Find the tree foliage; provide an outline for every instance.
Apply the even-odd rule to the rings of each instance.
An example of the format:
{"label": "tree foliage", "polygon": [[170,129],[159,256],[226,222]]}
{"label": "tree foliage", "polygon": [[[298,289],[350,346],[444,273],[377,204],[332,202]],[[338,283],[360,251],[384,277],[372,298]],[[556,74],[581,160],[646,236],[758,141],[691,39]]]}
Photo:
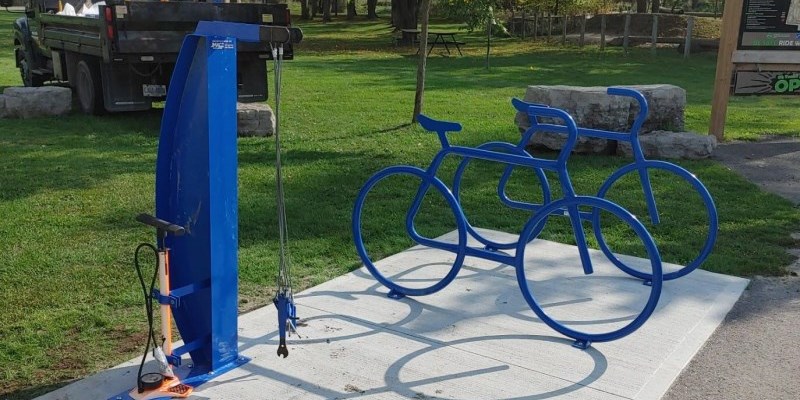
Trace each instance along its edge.
{"label": "tree foliage", "polygon": [[489,18],[489,7],[495,7],[497,2],[493,0],[444,0],[440,5],[441,9],[447,17],[466,24],[469,30],[479,29],[485,26]]}
{"label": "tree foliage", "polygon": [[440,0],[438,9],[447,17],[465,23],[470,30],[481,29],[487,25],[489,6],[495,10],[495,14],[509,12],[513,9],[518,9],[540,13],[546,13],[562,15],[566,14],[575,15],[585,13],[596,13],[608,11],[614,3],[604,0]]}

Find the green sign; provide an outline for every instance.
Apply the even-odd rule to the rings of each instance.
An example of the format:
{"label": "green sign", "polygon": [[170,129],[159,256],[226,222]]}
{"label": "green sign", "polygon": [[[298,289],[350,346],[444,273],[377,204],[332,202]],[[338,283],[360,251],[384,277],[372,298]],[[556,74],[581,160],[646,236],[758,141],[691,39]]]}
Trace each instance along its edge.
{"label": "green sign", "polygon": [[745,71],[740,71],[736,73],[736,79],[734,89],[734,94],[739,95],[796,95],[800,94],[800,72],[767,72]]}

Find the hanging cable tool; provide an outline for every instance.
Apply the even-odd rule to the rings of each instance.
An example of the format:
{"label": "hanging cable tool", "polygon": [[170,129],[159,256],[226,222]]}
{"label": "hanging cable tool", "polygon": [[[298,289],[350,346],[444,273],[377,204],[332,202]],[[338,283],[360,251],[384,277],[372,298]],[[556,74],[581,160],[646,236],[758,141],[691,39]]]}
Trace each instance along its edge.
{"label": "hanging cable tool", "polygon": [[296,308],[294,303],[291,283],[290,262],[288,252],[288,238],[281,159],[280,128],[280,112],[282,67],[284,51],[283,43],[276,43],[271,44],[272,57],[275,65],[274,71],[275,91],[275,121],[276,175],[276,189],[279,238],[280,243],[279,250],[279,267],[277,279],[277,293],[273,300],[278,312],[279,344],[277,351],[277,356],[288,357],[288,350],[286,346],[286,338],[287,332],[296,331]]}

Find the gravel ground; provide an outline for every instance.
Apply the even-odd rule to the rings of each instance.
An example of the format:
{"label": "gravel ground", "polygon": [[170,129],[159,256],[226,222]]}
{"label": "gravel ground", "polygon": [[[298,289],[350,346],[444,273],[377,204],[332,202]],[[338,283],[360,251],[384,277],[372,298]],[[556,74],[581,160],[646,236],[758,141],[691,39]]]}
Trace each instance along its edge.
{"label": "gravel ground", "polygon": [[[795,273],[784,277],[753,277],[749,287],[714,334],[677,379],[663,399],[668,400],[707,399],[780,399],[793,400],[800,399],[800,277],[800,262],[796,262],[788,268]],[[758,142],[736,142],[719,145],[713,157],[767,191],[774,192],[800,206],[800,140],[774,137],[767,137]],[[800,256],[800,248],[790,252]]]}

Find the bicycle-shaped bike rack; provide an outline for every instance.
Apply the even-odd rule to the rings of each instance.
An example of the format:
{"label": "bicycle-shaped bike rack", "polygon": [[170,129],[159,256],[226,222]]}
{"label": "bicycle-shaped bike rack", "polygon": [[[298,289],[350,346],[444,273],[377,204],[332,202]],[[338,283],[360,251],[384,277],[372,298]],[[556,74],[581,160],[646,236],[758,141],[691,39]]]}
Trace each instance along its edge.
{"label": "bicycle-shaped bike rack", "polygon": [[[660,170],[673,175],[670,180],[682,180],[689,184],[701,201],[706,212],[706,221],[698,224],[707,227],[705,238],[698,254],[681,269],[663,274],[663,280],[676,279],[689,273],[701,265],[710,254],[716,239],[718,224],[717,211],[713,200],[708,190],[695,175],[680,166],[664,161],[646,159],[638,138],[639,132],[649,112],[647,101],[641,93],[633,89],[611,87],[606,92],[611,95],[632,97],[638,104],[639,111],[632,125],[630,132],[617,132],[577,127],[578,137],[589,137],[627,142],[631,145],[634,161],[620,168],[610,175],[601,186],[596,196],[606,198],[611,188],[628,174],[636,172],[643,193],[650,222],[654,226],[660,224],[661,220],[650,180],[650,170]],[[520,202],[510,199],[505,193],[505,189],[514,167],[510,165],[504,172],[498,187],[498,193],[502,202],[512,208],[535,211],[543,205]],[[649,280],[649,276],[627,266],[619,260],[609,248],[601,230],[595,229],[595,236],[601,249],[609,259],[618,267],[631,275],[644,280]],[[533,123],[517,146],[522,152],[534,131],[550,131],[566,133],[565,128],[549,126],[537,128],[540,124],[531,117]],[[550,191],[546,176],[538,170],[537,175],[542,186],[545,203],[549,202]],[[514,99],[512,103],[518,111],[525,112],[529,106],[537,104],[527,103]],[[459,166],[454,186],[456,192],[468,159]],[[471,231],[477,238],[481,239],[477,233]]]}
{"label": "bicycle-shaped bike rack", "polygon": [[[419,114],[418,120],[423,128],[437,133],[442,147],[426,170],[408,165],[391,166],[380,171],[367,180],[358,195],[353,212],[352,227],[357,252],[372,275],[389,290],[389,297],[420,296],[437,292],[454,280],[467,255],[514,266],[517,282],[528,305],[541,320],[556,331],[575,340],[574,346],[585,349],[593,342],[611,341],[627,335],[639,328],[652,314],[660,297],[663,280],[677,278],[696,268],[708,255],[713,244],[716,231],[716,212],[708,192],[693,175],[672,164],[644,159],[636,136],[647,114],[647,104],[642,95],[630,89],[610,88],[608,94],[634,97],[639,103],[640,111],[629,134],[579,128],[569,114],[559,109],[529,104],[513,99],[514,107],[528,114],[531,124],[517,145],[504,142],[489,142],[474,148],[450,145],[446,133],[461,131],[461,124],[435,120]],[[531,288],[524,264],[527,244],[540,234],[550,216],[564,216],[569,218],[584,275],[595,272],[582,221],[590,221],[599,246],[610,261],[627,274],[645,281],[649,290],[644,306],[635,315],[624,319],[622,327],[602,332],[584,332],[550,317],[544,310]],[[690,264],[675,273],[663,274],[661,260],[656,244],[643,224],[626,209],[602,197],[616,180],[630,171],[638,171],[643,184],[649,188],[648,168],[663,169],[674,173],[691,183],[702,195],[709,210],[710,236],[700,255]],[[427,287],[411,287],[382,273],[368,256],[362,236],[362,217],[364,204],[368,194],[378,183],[390,177],[403,175],[417,178],[420,183],[405,217],[405,230],[413,241],[420,245],[453,253],[455,257],[446,275]],[[533,212],[516,241],[507,243],[494,242],[479,233],[467,220],[459,200],[461,181],[468,162],[474,159],[506,164],[497,192],[502,202],[510,207]],[[601,188],[598,196],[583,196],[576,194],[567,171],[567,161],[579,135],[593,136],[632,141],[636,161],[614,173]],[[425,197],[432,188],[441,195],[454,215],[458,241],[454,243],[423,236],[416,229],[415,220]],[[629,228],[640,241],[649,265],[644,271],[625,264],[610,250],[601,231],[601,213],[615,217]],[[537,204],[511,200],[504,191],[514,168],[533,169],[542,185],[543,203]],[[566,134],[566,141],[556,159],[536,158],[524,149],[534,133],[541,131],[558,132]],[[462,161],[456,170],[452,192],[436,175],[447,156],[461,157]],[[545,171],[556,172],[564,198],[553,201]],[[645,190],[652,215],[657,215],[651,189]],[[468,236],[482,243],[482,247],[468,245]],[[516,249],[513,255],[506,254],[503,249]],[[563,121],[562,124],[540,122],[547,120]]]}

